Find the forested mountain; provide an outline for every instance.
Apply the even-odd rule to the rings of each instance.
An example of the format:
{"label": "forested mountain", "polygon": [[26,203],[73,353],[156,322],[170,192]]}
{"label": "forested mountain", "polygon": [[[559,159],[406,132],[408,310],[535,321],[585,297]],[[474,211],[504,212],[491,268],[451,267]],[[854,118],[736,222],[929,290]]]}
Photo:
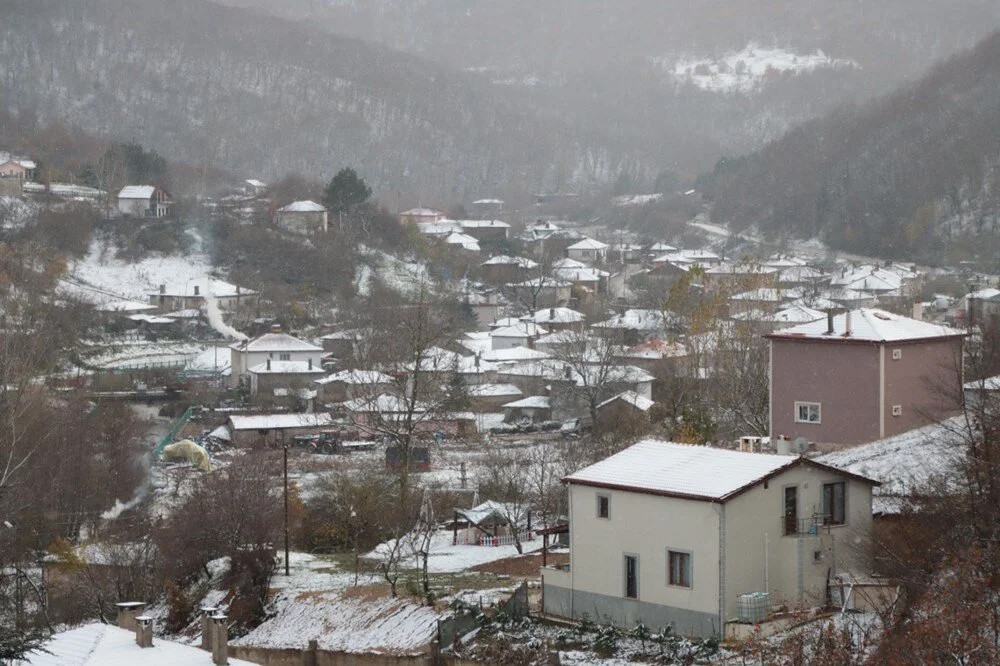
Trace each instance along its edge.
{"label": "forested mountain", "polygon": [[[1000,4],[993,0],[707,0],[503,0],[217,0],[311,23],[336,33],[381,43],[467,72],[540,113],[568,120],[583,132],[612,137],[614,144],[662,168],[690,175],[710,168],[719,156],[753,151],[802,121],[825,115],[845,101],[861,102],[923,75],[934,63],[974,44],[1000,26]],[[742,62],[747,76],[737,75]]]}
{"label": "forested mountain", "polygon": [[345,165],[353,165],[384,194],[446,196],[449,201],[482,194],[505,194],[506,189],[558,189],[572,183],[602,182],[614,178],[624,159],[593,134],[583,138],[558,119],[540,118],[513,105],[474,77],[410,56],[294,23],[197,0],[42,0],[35,2],[0,0],[0,94],[5,107],[43,124],[59,120],[105,136],[137,140],[173,158],[270,178],[291,170],[321,179]]}
{"label": "forested mountain", "polygon": [[765,233],[806,238],[820,235],[837,248],[870,254],[941,261],[941,250],[964,246],[970,255],[996,263],[998,255],[997,235],[1000,210],[1000,33],[993,34],[973,49],[938,66],[918,82],[864,106],[843,109],[826,118],[805,123],[759,151],[748,156],[721,161],[705,182],[713,201],[713,219],[739,229],[755,226]]}

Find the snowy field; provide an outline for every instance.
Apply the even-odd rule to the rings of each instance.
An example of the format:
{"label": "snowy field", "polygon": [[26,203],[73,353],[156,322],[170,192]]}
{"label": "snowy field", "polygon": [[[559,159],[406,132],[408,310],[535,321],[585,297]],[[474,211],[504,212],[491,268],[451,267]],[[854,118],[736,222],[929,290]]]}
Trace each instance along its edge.
{"label": "snowy field", "polygon": [[666,58],[657,59],[658,63],[669,70],[673,79],[680,82],[690,81],[701,89],[716,92],[750,92],[760,86],[769,72],[787,73],[802,73],[824,68],[855,68],[859,66],[855,61],[847,59],[835,59],[818,50],[810,54],[800,54],[784,48],[765,48],[750,42],[742,51],[728,53],[720,58],[681,58],[671,64]]}
{"label": "snowy field", "polygon": [[204,279],[212,273],[212,267],[206,254],[192,253],[181,256],[152,255],[134,263],[123,261],[115,257],[115,248],[94,240],[87,256],[73,263],[69,270],[69,276],[81,292],[92,294],[97,302],[103,302],[109,295],[125,299],[148,302],[148,295],[157,292],[160,284],[181,284],[198,279]]}

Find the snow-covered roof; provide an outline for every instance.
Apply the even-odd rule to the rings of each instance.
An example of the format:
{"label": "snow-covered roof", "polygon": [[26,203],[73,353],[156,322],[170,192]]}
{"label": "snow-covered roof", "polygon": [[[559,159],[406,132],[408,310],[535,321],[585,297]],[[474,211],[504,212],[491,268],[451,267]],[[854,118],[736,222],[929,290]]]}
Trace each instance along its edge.
{"label": "snow-covered roof", "polygon": [[522,395],[522,391],[514,384],[504,384],[488,383],[469,387],[468,394],[472,397],[490,397],[513,396],[518,396]]}
{"label": "snow-covered roof", "polygon": [[[361,397],[350,400],[343,403],[344,409],[354,412],[375,412],[383,414],[403,413],[408,411],[409,406],[405,400],[395,395],[389,394],[381,394],[376,397]],[[414,413],[422,413],[426,411],[426,406],[416,402],[413,406]]]}
{"label": "snow-covered roof", "polygon": [[224,348],[210,347],[187,361],[184,367],[183,374],[188,375],[216,375],[229,376],[231,372],[231,354]]}
{"label": "snow-covered roof", "polygon": [[522,346],[515,346],[510,348],[495,350],[487,350],[482,353],[482,359],[493,364],[501,364],[532,360],[547,359],[550,355],[542,351]]}
{"label": "snow-covered roof", "polygon": [[323,385],[328,383],[341,382],[352,385],[361,385],[384,384],[390,383],[394,381],[393,377],[375,370],[363,370],[355,369],[353,370],[344,370],[330,375],[326,377],[314,380],[314,383]]}
{"label": "snow-covered roof", "polygon": [[658,242],[654,244],[648,249],[652,252],[661,252],[665,253],[669,252],[673,252],[677,250],[677,248],[668,244],[662,242]]}
{"label": "snow-covered roof", "polygon": [[552,308],[544,308],[536,311],[533,315],[529,315],[530,320],[537,324],[558,323],[575,323],[584,321],[585,315],[582,313],[567,307],[554,307]]}
{"label": "snow-covered roof", "polygon": [[323,352],[322,348],[284,333],[266,333],[252,340],[233,343],[230,347],[239,351],[256,352],[282,352],[305,351]]}
{"label": "snow-covered roof", "polygon": [[606,329],[623,329],[628,330],[651,331],[664,330],[667,318],[663,311],[648,309],[628,309],[623,313],[610,318],[604,321],[593,324],[593,328]]}
{"label": "snow-covered roof", "polygon": [[527,269],[537,267],[538,263],[526,257],[514,257],[506,255],[497,255],[480,264],[483,266],[506,265],[512,265]]}
{"label": "snow-covered roof", "polygon": [[502,200],[494,198],[485,198],[473,201],[473,205],[501,205],[505,202]]}
{"label": "snow-covered roof", "polygon": [[293,202],[279,209],[279,212],[325,212],[327,209],[322,205],[310,200],[302,200]]}
{"label": "snow-covered roof", "polygon": [[827,276],[823,272],[810,266],[795,266],[782,269],[779,276],[779,281],[787,283],[792,282],[808,282],[820,280]]}
{"label": "snow-covered roof", "polygon": [[464,229],[498,228],[506,229],[511,227],[509,224],[499,220],[459,220],[459,226]]}
{"label": "snow-covered roof", "polygon": [[655,403],[654,401],[633,391],[625,391],[599,404],[598,409],[606,406],[618,400],[620,400],[642,411],[648,411]]}
{"label": "snow-covered roof", "polygon": [[477,252],[481,249],[477,239],[471,236],[458,232],[452,232],[444,239],[447,244],[460,246],[464,249]]}
{"label": "snow-covered roof", "polygon": [[656,258],[652,261],[659,263],[662,262],[680,264],[687,264],[703,262],[712,262],[719,261],[720,257],[716,254],[707,250],[683,250],[666,254]]}
{"label": "snow-covered roof", "polygon": [[[32,652],[16,663],[25,666],[136,666],[205,666],[211,663],[211,655],[199,648],[154,637],[152,647],[142,648],[136,642],[135,632],[99,622],[94,622],[54,634],[42,647],[48,652]],[[229,657],[228,663],[235,666],[248,666],[253,663]]]}
{"label": "snow-covered roof", "polygon": [[965,295],[965,299],[973,299],[990,300],[1000,295],[1000,289],[989,287],[991,288],[986,288],[969,293]]}
{"label": "snow-covered roof", "polygon": [[118,199],[138,199],[147,200],[151,198],[156,191],[156,187],[151,185],[130,185],[122,188],[118,195]]}
{"label": "snow-covered roof", "polygon": [[771,288],[759,288],[754,290],[733,295],[729,300],[744,301],[771,302],[775,303],[798,296],[796,294],[791,293],[787,290],[782,290]]}
{"label": "snow-covered roof", "polygon": [[552,270],[555,277],[573,282],[598,282],[603,278],[607,277],[611,274],[605,271],[589,267],[587,268],[563,268]]}
{"label": "snow-covered roof", "polygon": [[969,381],[964,384],[964,389],[975,391],[1000,391],[1000,375],[997,375],[979,380]]}
{"label": "snow-covered roof", "polygon": [[520,408],[539,409],[550,409],[551,405],[549,396],[529,396],[519,400],[504,404],[503,407],[506,408],[516,409]]}
{"label": "snow-covered roof", "polygon": [[552,267],[553,269],[574,268],[587,268],[587,264],[567,257],[553,262]]}
{"label": "snow-covered roof", "polygon": [[280,414],[241,415],[233,415],[229,417],[234,430],[260,430],[306,428],[329,427],[334,424],[334,418],[328,413],[304,413],[294,414],[282,413]]}
{"label": "snow-covered roof", "polygon": [[313,365],[307,361],[289,361],[273,360],[268,363],[266,361],[249,368],[248,371],[255,374],[323,374],[324,370],[317,365]]}
{"label": "snow-covered roof", "polygon": [[567,281],[553,278],[538,277],[515,283],[508,283],[508,287],[522,287],[542,290],[549,289],[571,287],[572,283]]}
{"label": "snow-covered roof", "polygon": [[724,501],[789,467],[810,462],[805,458],[744,452],[651,439],[640,441],[621,452],[568,476],[564,480],[572,484],[590,485],[709,501]]}
{"label": "snow-covered roof", "polygon": [[608,245],[602,242],[589,238],[584,238],[584,239],[567,247],[567,250],[604,250],[608,248]]}
{"label": "snow-covered roof", "polygon": [[244,182],[249,185],[256,188],[265,187],[266,185],[262,181],[255,179],[246,179]]}
{"label": "snow-covered roof", "polygon": [[515,324],[494,329],[490,333],[491,337],[497,337],[516,338],[538,336],[546,334],[549,331],[534,323],[529,323],[518,321]]}
{"label": "snow-covered roof", "polygon": [[826,314],[822,311],[799,304],[793,304],[776,312],[770,317],[771,321],[782,323],[792,323],[796,324],[817,321],[826,317]]}
{"label": "snow-covered roof", "polygon": [[[937,324],[905,317],[877,309],[863,308],[833,316],[833,334],[827,334],[828,323],[826,318],[781,330],[768,335],[775,338],[799,338],[819,340],[854,340],[876,342],[890,342],[966,336],[965,332]],[[846,332],[848,315],[850,319],[850,334]]]}
{"label": "snow-covered roof", "polygon": [[873,512],[878,513],[898,513],[901,498],[912,492],[925,492],[929,484],[939,481],[947,483],[952,479],[963,459],[962,431],[965,426],[963,415],[869,443],[820,456],[815,460],[841,469],[879,481],[882,485],[873,492]]}
{"label": "snow-covered roof", "polygon": [[629,348],[620,354],[620,358],[652,360],[661,360],[667,358],[674,358],[686,356],[688,352],[685,346],[679,342],[672,343],[666,340],[651,340]]}
{"label": "snow-covered roof", "polygon": [[662,193],[652,193],[648,194],[633,194],[617,196],[612,199],[613,205],[621,207],[628,206],[638,206],[645,205],[657,201],[663,197]]}
{"label": "snow-covered roof", "polygon": [[113,299],[96,306],[96,310],[104,312],[117,312],[121,313],[134,312],[140,312],[158,309],[155,306],[144,302],[121,299]]}
{"label": "snow-covered roof", "polygon": [[762,276],[769,275],[779,272],[778,268],[759,264],[740,262],[724,262],[705,270],[706,275],[757,275]]}
{"label": "snow-covered roof", "polygon": [[442,212],[433,209],[418,207],[404,211],[399,215],[413,217],[432,217],[443,216]]}

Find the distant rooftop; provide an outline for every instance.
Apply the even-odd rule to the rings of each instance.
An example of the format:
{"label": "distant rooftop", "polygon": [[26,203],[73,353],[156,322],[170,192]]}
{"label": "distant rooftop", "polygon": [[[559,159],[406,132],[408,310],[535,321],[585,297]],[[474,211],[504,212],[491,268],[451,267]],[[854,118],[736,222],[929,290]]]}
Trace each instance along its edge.
{"label": "distant rooftop", "polygon": [[[889,342],[953,337],[964,337],[966,332],[933,323],[914,319],[872,308],[862,308],[833,316],[833,332],[829,334],[827,318],[805,323],[770,334],[766,337],[786,339],[801,338],[819,340],[851,340],[877,342]],[[850,318],[850,331],[846,328]]]}

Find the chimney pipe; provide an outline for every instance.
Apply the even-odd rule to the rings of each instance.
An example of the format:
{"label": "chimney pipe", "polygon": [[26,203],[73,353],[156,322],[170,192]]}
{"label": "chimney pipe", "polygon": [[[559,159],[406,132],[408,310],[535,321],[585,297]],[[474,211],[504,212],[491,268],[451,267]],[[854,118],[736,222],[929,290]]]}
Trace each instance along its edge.
{"label": "chimney pipe", "polygon": [[195,296],[199,296],[200,294],[200,286],[198,285],[194,285],[193,290],[194,288],[194,294]]}
{"label": "chimney pipe", "polygon": [[828,323],[827,334],[831,336],[834,332],[834,313],[832,309],[827,311],[827,325]]}
{"label": "chimney pipe", "polygon": [[136,619],[143,611],[145,606],[145,602],[121,602],[116,604],[117,610],[117,623],[118,627],[128,630],[136,630]]}
{"label": "chimney pipe", "polygon": [[278,323],[274,323],[271,327],[271,332],[274,333],[281,333],[281,325]]}
{"label": "chimney pipe", "polygon": [[271,360],[269,357],[266,361],[266,370],[269,371],[271,370]]}
{"label": "chimney pipe", "polygon": [[313,361],[311,357],[309,358],[308,359],[308,369],[311,370],[313,369]]}
{"label": "chimney pipe", "polygon": [[851,320],[852,313],[849,309],[845,315],[845,337],[849,337],[852,333]]}
{"label": "chimney pipe", "polygon": [[912,315],[913,319],[919,320],[923,320],[923,304],[919,301],[914,301],[912,309]]}
{"label": "chimney pipe", "polygon": [[212,633],[212,651],[213,663],[217,666],[225,666],[228,662],[228,631],[227,616],[223,613],[219,612],[210,618],[213,624]]}
{"label": "chimney pipe", "polygon": [[166,289],[165,284],[160,284],[159,287],[159,293],[161,294],[165,294]]}
{"label": "chimney pipe", "polygon": [[145,615],[140,615],[135,618],[136,624],[135,633],[137,645],[141,648],[149,648],[153,647],[152,638],[152,617]]}
{"label": "chimney pipe", "polygon": [[555,308],[551,307],[549,312],[550,322],[554,321],[555,315]]}
{"label": "chimney pipe", "polygon": [[200,608],[201,614],[201,626],[202,630],[201,643],[200,648],[207,651],[212,651],[213,647],[212,638],[212,630],[213,624],[210,617],[220,611],[218,607],[204,606]]}

